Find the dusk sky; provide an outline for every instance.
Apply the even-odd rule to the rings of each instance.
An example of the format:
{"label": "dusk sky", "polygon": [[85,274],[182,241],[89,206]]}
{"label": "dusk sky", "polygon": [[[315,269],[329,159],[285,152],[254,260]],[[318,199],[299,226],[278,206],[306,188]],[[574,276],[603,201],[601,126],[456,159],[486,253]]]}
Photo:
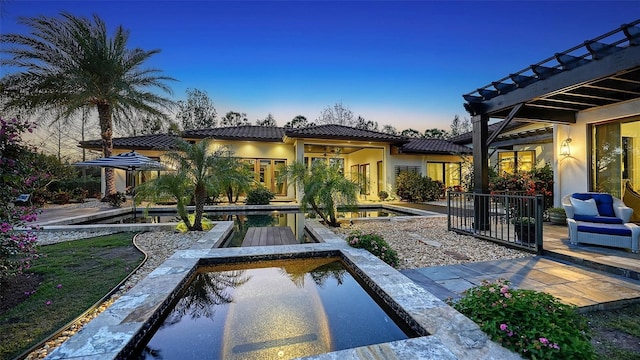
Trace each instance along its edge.
{"label": "dusk sky", "polygon": [[162,49],[161,53],[151,58],[149,65],[178,80],[171,84],[174,100],[184,99],[187,87],[205,90],[214,102],[220,117],[230,110],[247,113],[251,123],[273,113],[280,127],[300,113],[313,122],[324,107],[341,102],[357,116],[383,124],[390,124],[401,130],[410,127],[421,131],[436,127],[448,130],[453,116],[469,117],[463,107],[462,95],[597,36],[640,18],[640,1],[455,1],[387,2],[355,1],[351,2],[259,1],[54,1],[1,0],[1,33],[25,32],[25,28],[16,23],[19,16],[56,15],[63,11],[78,15],[98,14],[112,31],[119,24],[131,31],[130,44],[147,50]]}

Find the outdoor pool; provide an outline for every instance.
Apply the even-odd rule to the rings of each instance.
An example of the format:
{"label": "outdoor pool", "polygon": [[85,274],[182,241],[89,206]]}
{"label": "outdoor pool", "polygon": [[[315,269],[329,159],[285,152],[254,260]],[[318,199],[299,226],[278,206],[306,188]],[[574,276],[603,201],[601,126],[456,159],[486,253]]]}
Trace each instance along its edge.
{"label": "outdoor pool", "polygon": [[167,313],[147,342],[138,351],[138,359],[153,359],[160,355],[164,358],[189,359],[220,358],[229,359],[288,359],[410,338],[419,336],[389,309],[380,306],[383,302],[374,300],[374,292],[366,290],[338,257],[320,257],[285,260],[275,260],[238,264],[227,264],[201,267]]}
{"label": "outdoor pool", "polygon": [[[214,221],[234,221],[233,232],[226,238],[221,247],[239,247],[250,227],[261,227],[284,226],[291,228],[295,237],[302,243],[314,242],[304,231],[305,219],[318,218],[311,213],[304,213],[298,210],[287,210],[219,211],[205,211],[206,217]],[[155,210],[145,214],[139,211],[135,217],[130,213],[117,216],[93,220],[89,222],[83,222],[78,224],[114,224],[137,223],[159,223],[178,222],[179,220],[175,211],[159,211]],[[396,216],[411,216],[411,214],[379,207],[374,208],[360,208],[356,211],[339,213],[339,218],[346,220],[360,218],[374,218],[379,217],[386,218]]]}

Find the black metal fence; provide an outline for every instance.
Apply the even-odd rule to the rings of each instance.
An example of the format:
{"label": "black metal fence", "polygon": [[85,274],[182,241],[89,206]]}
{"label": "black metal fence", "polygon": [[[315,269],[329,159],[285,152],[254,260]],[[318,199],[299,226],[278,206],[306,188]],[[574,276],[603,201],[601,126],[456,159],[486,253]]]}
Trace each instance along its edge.
{"label": "black metal fence", "polygon": [[502,194],[489,194],[454,192],[448,192],[447,198],[448,214],[448,230],[469,235],[507,245],[513,247],[542,254],[543,244],[543,227],[544,195],[531,196]]}

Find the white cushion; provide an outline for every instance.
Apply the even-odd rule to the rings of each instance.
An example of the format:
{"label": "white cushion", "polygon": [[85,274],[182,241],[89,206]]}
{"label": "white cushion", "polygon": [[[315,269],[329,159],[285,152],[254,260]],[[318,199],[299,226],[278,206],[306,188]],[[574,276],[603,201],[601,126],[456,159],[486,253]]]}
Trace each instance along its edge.
{"label": "white cushion", "polygon": [[596,203],[594,199],[582,200],[576,199],[571,196],[570,201],[575,211],[575,215],[594,216],[598,216],[599,214],[598,209]]}

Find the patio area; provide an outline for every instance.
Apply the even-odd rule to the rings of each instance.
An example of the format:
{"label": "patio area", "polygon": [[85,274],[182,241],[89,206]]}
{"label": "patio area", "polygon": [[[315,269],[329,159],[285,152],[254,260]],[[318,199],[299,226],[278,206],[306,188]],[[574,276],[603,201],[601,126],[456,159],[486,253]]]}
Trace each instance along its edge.
{"label": "patio area", "polygon": [[621,249],[590,245],[573,245],[569,243],[567,227],[545,223],[543,227],[544,255],[520,259],[492,261],[414,269],[400,271],[406,276],[442,300],[449,298],[457,298],[467,289],[481,284],[483,280],[494,281],[501,278],[509,280],[514,287],[525,289],[543,291],[560,298],[563,302],[577,306],[581,312],[616,308],[640,301],[640,255]]}

